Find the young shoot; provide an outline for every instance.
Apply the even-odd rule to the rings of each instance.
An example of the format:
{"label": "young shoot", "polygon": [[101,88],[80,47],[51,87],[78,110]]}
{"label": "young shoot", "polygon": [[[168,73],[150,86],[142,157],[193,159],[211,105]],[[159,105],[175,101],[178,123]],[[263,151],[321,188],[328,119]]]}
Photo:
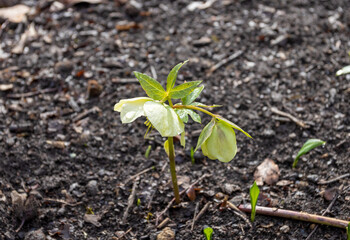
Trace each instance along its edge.
{"label": "young shoot", "polygon": [[147,128],[145,138],[152,129],[156,129],[162,137],[168,138],[164,144],[164,148],[169,158],[169,162],[175,198],[176,203],[180,203],[180,199],[175,168],[175,154],[173,140],[174,136],[181,135],[181,145],[185,148],[185,123],[188,122],[189,116],[196,122],[201,123],[201,118],[198,112],[211,116],[211,120],[203,129],[199,137],[195,151],[201,148],[204,155],[213,160],[217,159],[222,162],[229,162],[234,158],[237,152],[235,129],[242,132],[247,136],[251,138],[251,136],[234,123],[222,117],[207,110],[213,107],[217,107],[220,105],[213,105],[209,106],[195,101],[203,90],[204,86],[199,86],[202,81],[198,81],[186,82],[179,85],[175,86],[177,76],[180,69],[187,61],[176,65],[168,75],[165,89],[158,81],[143,73],[135,72],[134,73],[148,97],[139,97],[128,99],[122,99],[114,106],[114,110],[120,112],[121,119],[122,123],[130,123],[139,117],[146,116],[145,124]]}
{"label": "young shoot", "polygon": [[325,144],[327,142],[317,139],[310,139],[308,140],[307,140],[299,151],[293,163],[293,168],[295,168],[298,162],[299,158],[303,155],[307,153],[313,149],[317,147]]}
{"label": "young shoot", "polygon": [[254,183],[250,189],[250,193],[251,207],[251,221],[253,222],[255,219],[256,212],[256,208],[258,197],[260,193],[259,187],[257,185],[255,181],[254,182]]}
{"label": "young shoot", "polygon": [[203,230],[203,232],[206,238],[206,240],[210,240],[212,239],[213,229],[211,227],[205,226]]}

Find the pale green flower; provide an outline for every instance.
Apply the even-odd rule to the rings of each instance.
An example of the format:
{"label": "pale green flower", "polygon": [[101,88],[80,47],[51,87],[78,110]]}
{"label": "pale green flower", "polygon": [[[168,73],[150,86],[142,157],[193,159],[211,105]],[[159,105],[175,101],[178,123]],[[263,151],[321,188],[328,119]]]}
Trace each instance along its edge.
{"label": "pale green flower", "polygon": [[233,128],[229,125],[222,121],[216,121],[212,131],[210,135],[204,142],[201,146],[202,151],[204,155],[213,160],[217,159],[222,162],[228,162],[232,160],[237,153],[236,138]]}
{"label": "pale green flower", "polygon": [[175,112],[171,107],[163,103],[159,102],[147,97],[137,97],[139,98],[125,99],[122,100],[113,107],[115,111],[121,112],[121,119],[122,123],[128,123],[132,122],[137,118],[141,116],[146,116],[153,126],[164,137],[170,137],[178,135],[184,131],[184,124]]}

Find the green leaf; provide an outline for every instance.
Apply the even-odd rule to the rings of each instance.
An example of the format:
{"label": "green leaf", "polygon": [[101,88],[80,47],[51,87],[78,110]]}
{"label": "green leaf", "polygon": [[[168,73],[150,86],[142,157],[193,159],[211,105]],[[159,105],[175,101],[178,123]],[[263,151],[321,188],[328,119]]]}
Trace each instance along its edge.
{"label": "green leaf", "polygon": [[169,92],[170,92],[170,91],[174,86],[178,73],[178,72],[182,66],[188,62],[188,60],[187,60],[182,63],[177,64],[170,72],[168,75],[167,80],[166,91]]}
{"label": "green leaf", "polygon": [[167,139],[164,143],[163,148],[164,146],[164,149],[168,156],[169,156],[169,143]]}
{"label": "green leaf", "polygon": [[176,112],[180,118],[184,123],[187,123],[188,121],[188,115],[190,115],[193,121],[200,123],[201,123],[201,119],[200,115],[193,111],[194,110],[188,109],[175,109]]}
{"label": "green leaf", "polygon": [[307,140],[299,151],[293,163],[293,168],[295,168],[298,162],[299,158],[303,155],[307,153],[313,149],[326,143],[327,142],[317,139],[311,139]]}
{"label": "green leaf", "polygon": [[222,105],[206,105],[198,102],[194,102],[188,105],[195,106],[196,106],[204,108],[211,108],[218,107],[222,107]]}
{"label": "green leaf", "polygon": [[255,220],[256,210],[256,206],[258,198],[260,191],[255,181],[254,182],[254,183],[250,189],[250,193],[251,207],[251,221],[253,222]]}
{"label": "green leaf", "polygon": [[166,95],[166,93],[164,89],[158,81],[154,79],[147,75],[143,74],[139,72],[134,71],[134,73],[136,77],[139,81],[142,87],[146,93],[149,97],[155,100],[162,100]]}
{"label": "green leaf", "polygon": [[184,98],[185,97],[193,91],[202,81],[194,81],[190,82],[187,82],[179,85],[170,90],[170,94],[169,92],[171,98],[176,99]]}
{"label": "green leaf", "polygon": [[203,232],[206,238],[206,240],[211,240],[212,236],[213,230],[211,227],[205,227],[203,230]]}
{"label": "green leaf", "polygon": [[347,231],[347,240],[350,240],[350,221],[347,228],[346,227]]}
{"label": "green leaf", "polygon": [[180,143],[183,148],[185,148],[185,142],[186,144],[185,135],[186,135],[185,131],[181,133]]}
{"label": "green leaf", "polygon": [[219,116],[216,118],[224,122],[229,125],[235,129],[236,129],[244,133],[247,137],[252,138],[250,135],[238,126],[230,121],[220,116]]}
{"label": "green leaf", "polygon": [[336,72],[336,76],[344,75],[345,74],[349,74],[350,72],[350,65],[348,66],[346,66]]}
{"label": "green leaf", "polygon": [[191,161],[194,166],[195,162],[194,153],[194,149],[192,146],[190,151],[192,151],[190,153]]}
{"label": "green leaf", "polygon": [[196,152],[201,146],[210,136],[212,132],[215,125],[215,120],[213,117],[212,119],[203,129],[198,139],[197,145],[194,151]]}
{"label": "green leaf", "polygon": [[188,105],[192,103],[200,94],[204,88],[204,86],[200,86],[200,87],[195,88],[190,94],[183,98],[182,97],[182,101],[183,105]]}
{"label": "green leaf", "polygon": [[145,154],[145,158],[148,158],[150,154],[152,147],[153,146],[149,145],[146,150]]}

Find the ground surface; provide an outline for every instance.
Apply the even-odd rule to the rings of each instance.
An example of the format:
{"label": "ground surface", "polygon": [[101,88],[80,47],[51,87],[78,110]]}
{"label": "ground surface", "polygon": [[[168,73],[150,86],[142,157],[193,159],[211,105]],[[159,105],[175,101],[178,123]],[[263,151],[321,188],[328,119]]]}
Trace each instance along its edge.
{"label": "ground surface", "polygon": [[[11,90],[1,91],[0,108],[0,239],[39,239],[38,234],[30,238],[29,232],[40,229],[47,239],[115,239],[131,228],[124,239],[154,239],[161,230],[156,228],[155,216],[167,206],[173,195],[169,179],[167,159],[162,146],[164,139],[153,133],[153,140],[144,140],[145,127],[142,118],[128,125],[121,125],[119,113],[113,112],[113,105],[120,99],[145,95],[131,73],[135,70],[147,73],[164,82],[168,71],[180,61],[191,59],[178,76],[178,82],[201,79],[205,88],[199,100],[207,104],[223,104],[221,108],[213,110],[239,125],[253,136],[252,140],[237,132],[238,153],[234,160],[227,164],[207,159],[199,153],[195,155],[196,163],[192,166],[189,154],[190,145],[195,147],[199,131],[210,119],[203,116],[203,125],[193,124],[187,134],[187,146],[184,151],[177,142],[177,172],[184,188],[207,173],[212,174],[195,185],[201,189],[193,203],[184,195],[182,204],[164,214],[172,220],[167,224],[176,234],[176,239],[205,239],[202,230],[206,224],[214,229],[213,239],[305,239],[315,226],[308,223],[258,215],[252,228],[229,209],[220,210],[214,194],[222,192],[236,203],[249,202],[249,191],[256,168],[266,158],[272,159],[280,168],[280,184],[260,187],[262,196],[258,204],[319,214],[331,203],[320,194],[326,189],[344,186],[328,216],[350,221],[350,200],[349,177],[324,186],[317,183],[322,179],[331,179],[350,172],[350,76],[335,77],[336,70],[350,63],[346,52],[350,49],[350,4],[349,0],[319,1],[217,1],[207,9],[190,11],[187,1],[160,1],[152,0],[135,7],[129,3],[118,7],[117,1],[94,5],[82,4],[58,10],[46,1],[23,1],[28,5],[42,10],[27,18],[29,23],[3,23],[1,33],[0,84],[13,84]],[[23,185],[27,189],[35,187],[42,197],[82,203],[72,206],[46,201],[39,208],[39,215],[26,222],[19,232],[14,231],[20,224],[11,205],[11,190],[21,191]],[[308,138],[320,138],[328,143],[323,147],[319,147],[301,159],[295,171],[291,168],[293,157]],[[134,180],[126,181],[132,176],[153,165],[153,169],[139,176],[136,187],[136,199],[140,199],[139,207],[135,202],[131,207],[126,222],[122,221]],[[346,239],[345,230],[321,226],[310,239]],[[23,51],[16,54],[11,52],[31,23],[37,32],[26,41]],[[284,111],[305,122],[309,128],[302,128],[287,118],[273,113],[271,107]],[[88,97],[88,81],[94,79],[103,87],[101,95]],[[190,231],[196,204],[200,210],[207,202],[212,202],[209,208]],[[102,218],[93,225],[83,219],[88,207]],[[240,55],[211,73],[210,68],[240,51]],[[143,156],[149,144],[152,148],[148,160]]]}

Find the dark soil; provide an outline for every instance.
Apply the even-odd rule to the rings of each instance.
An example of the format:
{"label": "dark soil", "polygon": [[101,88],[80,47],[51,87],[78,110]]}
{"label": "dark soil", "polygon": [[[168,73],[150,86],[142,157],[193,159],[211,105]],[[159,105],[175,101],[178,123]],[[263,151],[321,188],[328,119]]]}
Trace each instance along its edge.
{"label": "dark soil", "polygon": [[[158,134],[152,134],[153,140],[144,140],[145,127],[141,118],[131,124],[121,125],[119,113],[113,112],[113,105],[121,99],[145,95],[131,72],[135,70],[152,75],[164,84],[168,71],[176,64],[187,59],[191,61],[181,69],[177,83],[201,79],[206,87],[198,101],[207,104],[220,104],[224,106],[213,110],[234,122],[251,134],[254,139],[250,139],[237,132],[238,155],[228,164],[207,159],[198,152],[193,166],[189,155],[190,147],[195,145],[201,128],[208,122],[209,118],[204,116],[202,126],[190,123],[187,129],[187,146],[184,151],[176,142],[178,175],[184,188],[206,173],[212,174],[196,185],[200,190],[195,201],[191,202],[185,195],[181,205],[170,209],[163,217],[172,219],[167,225],[176,233],[176,239],[204,239],[203,228],[207,225],[214,229],[213,239],[305,239],[315,226],[309,223],[257,215],[252,228],[241,218],[228,209],[219,209],[220,201],[216,200],[215,194],[222,192],[236,203],[249,202],[249,189],[254,180],[254,170],[265,159],[270,157],[280,168],[279,180],[289,180],[288,184],[262,185],[259,205],[322,214],[331,202],[322,195],[325,189],[344,187],[327,216],[350,221],[350,180],[346,178],[324,185],[317,184],[320,179],[331,179],[350,172],[350,76],[335,77],[335,71],[349,63],[347,52],[350,48],[350,4],[349,0],[315,1],[241,1],[219,0],[207,9],[188,11],[189,1],[170,1],[152,0],[137,4],[132,1],[111,1],[93,5],[82,3],[55,10],[52,1],[28,1],[22,2],[37,9],[26,21],[18,24],[1,21],[0,84],[13,84],[12,90],[0,91],[0,239],[109,239],[116,239],[128,230],[123,239],[154,239],[161,230],[156,228],[156,215],[165,208],[173,196],[166,156],[162,145],[164,141]],[[32,196],[39,201],[38,213],[31,216],[17,234],[22,216],[11,204],[11,191],[21,192],[25,188],[27,192],[39,191]],[[311,138],[320,138],[328,143],[301,158],[296,169],[291,169],[293,158],[306,140]],[[345,230],[321,225],[310,239],[347,239]],[[22,54],[10,53],[31,24],[35,27],[37,35],[27,40]],[[134,181],[137,181],[135,202],[131,207],[126,222],[122,221]],[[302,128],[288,118],[272,113],[272,106],[305,122],[309,128]],[[196,204],[200,210],[208,201],[212,204],[190,231]],[[210,74],[211,67],[239,51],[243,53]],[[83,219],[88,207],[101,218],[93,224]],[[150,167],[155,168],[130,181],[130,177]],[[47,200],[46,197],[80,205],[67,205]],[[152,149],[148,160],[143,156],[149,145]]]}

